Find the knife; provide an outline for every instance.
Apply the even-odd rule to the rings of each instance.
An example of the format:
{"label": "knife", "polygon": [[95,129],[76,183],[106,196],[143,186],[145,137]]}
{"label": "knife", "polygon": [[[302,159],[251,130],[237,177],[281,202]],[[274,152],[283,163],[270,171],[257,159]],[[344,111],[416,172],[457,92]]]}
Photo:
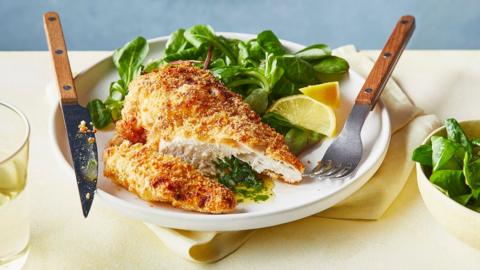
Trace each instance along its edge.
{"label": "knife", "polygon": [[88,110],[78,104],[78,99],[68,57],[59,15],[55,12],[46,12],[43,17],[46,37],[53,62],[57,82],[60,95],[60,104],[63,115],[64,123],[68,137],[68,141],[74,167],[80,199],[84,217],[87,217],[92,204],[96,188],[98,173],[98,156],[94,130]]}

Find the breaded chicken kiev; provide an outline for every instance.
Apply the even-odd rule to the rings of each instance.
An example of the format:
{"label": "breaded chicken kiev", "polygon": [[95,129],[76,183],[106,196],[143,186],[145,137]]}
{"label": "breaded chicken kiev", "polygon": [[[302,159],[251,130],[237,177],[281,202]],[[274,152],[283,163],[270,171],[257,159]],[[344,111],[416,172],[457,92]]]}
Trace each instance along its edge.
{"label": "breaded chicken kiev", "polygon": [[266,124],[261,119],[242,99],[240,95],[229,90],[208,71],[199,68],[188,62],[181,62],[162,67],[160,70],[139,76],[129,85],[129,93],[126,97],[121,120],[117,122],[116,127],[118,134],[132,142],[146,143],[162,153],[176,156],[193,165],[206,175],[215,175],[215,161],[219,158],[234,156],[251,165],[256,172],[291,183],[301,182],[304,166],[289,150],[282,135]]}
{"label": "breaded chicken kiev", "polygon": [[176,157],[161,154],[147,146],[139,143],[133,144],[125,140],[119,145],[112,145],[104,151],[104,175],[116,183],[126,188],[146,201],[161,202],[169,203],[173,206],[186,210],[217,214],[231,212],[235,209],[236,201],[233,192],[213,179],[203,176],[197,169]]}

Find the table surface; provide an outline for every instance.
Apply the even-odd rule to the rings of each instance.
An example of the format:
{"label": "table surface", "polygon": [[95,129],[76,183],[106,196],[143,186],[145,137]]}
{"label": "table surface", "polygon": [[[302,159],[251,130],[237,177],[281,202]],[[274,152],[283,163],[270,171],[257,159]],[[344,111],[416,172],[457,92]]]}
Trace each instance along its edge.
{"label": "table surface", "polygon": [[[480,251],[472,249],[449,234],[435,222],[423,203],[417,188],[415,172],[412,173],[404,189],[380,221],[370,221],[336,220],[313,217],[283,225],[259,230],[236,252],[217,263],[208,265],[198,265],[180,258],[172,253],[140,222],[126,218],[111,211],[98,200],[87,220],[82,219],[76,187],[70,179],[70,175],[54,156],[49,136],[48,129],[51,107],[45,95],[45,85],[54,78],[48,52],[0,52],[0,99],[18,107],[26,114],[32,127],[29,172],[31,199],[31,250],[26,269],[145,269],[174,267],[180,269],[208,268],[217,269],[271,269],[275,268],[326,269],[432,269],[478,269],[480,262]],[[395,77],[401,86],[418,107],[441,118],[454,117],[461,120],[480,118],[479,102],[480,98],[480,51],[406,51],[397,67]],[[73,71],[77,73],[109,53],[89,51],[85,52],[70,52],[70,58]],[[365,51],[370,57],[376,57],[379,51]]]}

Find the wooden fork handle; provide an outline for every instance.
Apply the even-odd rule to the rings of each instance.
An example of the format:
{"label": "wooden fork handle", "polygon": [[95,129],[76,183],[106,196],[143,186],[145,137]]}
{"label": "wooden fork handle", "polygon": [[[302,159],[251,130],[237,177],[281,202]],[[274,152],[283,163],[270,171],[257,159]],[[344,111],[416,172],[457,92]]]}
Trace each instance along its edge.
{"label": "wooden fork handle", "polygon": [[59,91],[60,91],[61,102],[65,104],[73,104],[78,103],[78,99],[68,57],[67,50],[62,29],[59,15],[55,12],[48,12],[43,15],[44,27],[48,45],[51,55],[53,63]]}
{"label": "wooden fork handle", "polygon": [[402,16],[398,22],[374,65],[361,90],[356,99],[356,104],[369,105],[371,110],[374,108],[395,66],[415,29],[415,18],[412,16]]}

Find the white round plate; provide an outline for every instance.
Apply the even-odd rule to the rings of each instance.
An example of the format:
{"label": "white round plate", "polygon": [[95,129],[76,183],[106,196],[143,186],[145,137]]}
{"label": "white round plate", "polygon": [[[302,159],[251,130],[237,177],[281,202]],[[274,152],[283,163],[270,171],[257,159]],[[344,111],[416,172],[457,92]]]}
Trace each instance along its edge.
{"label": "white round plate", "polygon": [[[387,150],[390,138],[390,125],[388,111],[380,103],[369,115],[365,122],[361,135],[364,147],[362,160],[358,168],[350,178],[343,180],[310,180],[306,179],[297,185],[292,185],[276,182],[274,188],[274,198],[266,202],[255,204],[239,204],[236,211],[230,214],[216,215],[189,212],[174,208],[165,204],[146,202],[140,199],[135,195],[116,185],[103,176],[102,155],[105,145],[114,132],[97,132],[97,143],[99,154],[99,173],[98,186],[96,198],[104,201],[107,205],[128,216],[147,222],[167,227],[199,231],[230,231],[251,229],[272,226],[300,219],[315,214],[332,206],[346,198],[359,189],[374,173],[382,162]],[[85,105],[94,98],[104,99],[108,95],[109,83],[118,79],[117,72],[109,56],[76,76],[75,82],[80,104]],[[337,112],[338,121],[337,125],[340,130],[354,102],[354,100],[365,80],[351,69],[347,77],[340,82],[341,94],[341,104]],[[72,183],[75,183],[69,150],[64,129],[60,107],[56,105],[52,111],[50,129],[52,133],[53,144],[59,157],[72,174]],[[316,148],[302,155],[301,160],[306,166],[306,172],[310,169],[316,161],[320,160],[331,141],[325,140]],[[168,37],[162,37],[149,41],[150,51],[148,58],[155,58],[161,55]],[[247,40],[256,37],[252,35],[233,33],[219,33],[226,37]],[[301,50],[305,46],[282,40],[283,45],[291,51]]]}

